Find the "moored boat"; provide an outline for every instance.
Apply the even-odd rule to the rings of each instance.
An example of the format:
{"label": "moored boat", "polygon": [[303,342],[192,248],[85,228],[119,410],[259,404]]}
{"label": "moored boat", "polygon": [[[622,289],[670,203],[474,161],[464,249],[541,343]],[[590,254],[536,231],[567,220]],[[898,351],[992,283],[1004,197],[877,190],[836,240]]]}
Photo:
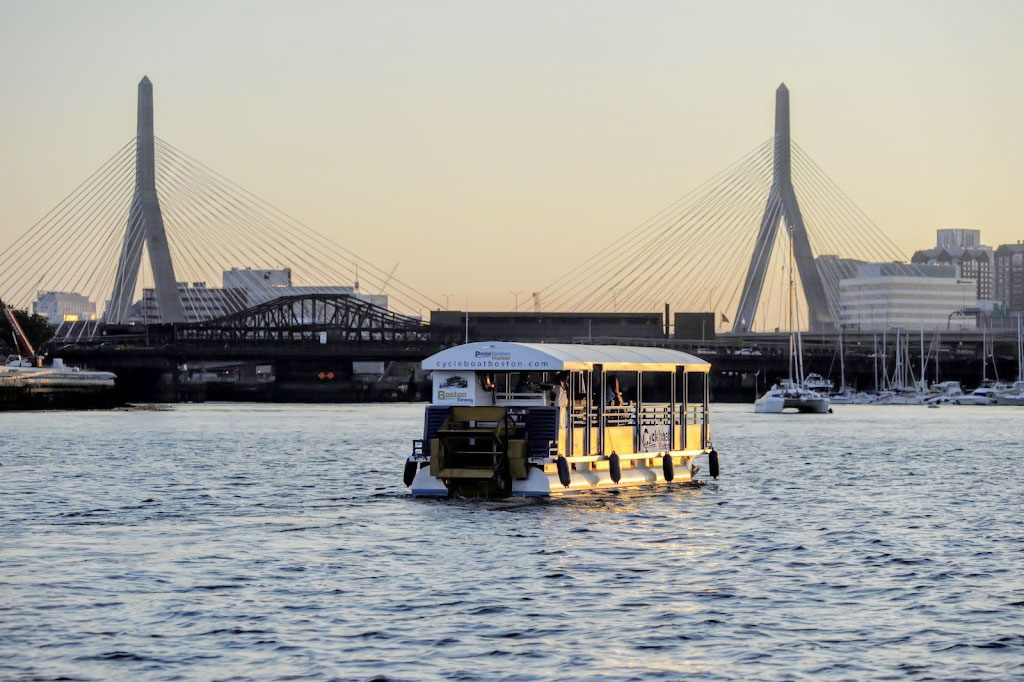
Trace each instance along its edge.
{"label": "moored boat", "polygon": [[815,391],[804,388],[789,380],[781,380],[755,402],[755,413],[781,413],[787,409],[793,409],[802,413],[828,413],[830,409],[830,398]]}
{"label": "moored boat", "polygon": [[520,496],[541,497],[573,492],[674,482],[689,483],[698,470],[693,459],[707,453],[711,476],[718,476],[718,456],[711,446],[708,403],[708,363],[692,355],[668,349],[640,347],[494,342],[477,342],[450,348],[426,359],[421,367],[432,372],[432,403],[425,411],[423,438],[415,440],[405,468],[405,483],[417,497],[460,495],[495,497]]}
{"label": "moored boat", "polygon": [[117,376],[110,372],[83,370],[77,367],[65,366],[62,359],[54,358],[49,365],[44,366],[42,356],[36,354],[35,350],[10,307],[0,303],[6,319],[13,333],[16,345],[22,349],[25,355],[10,355],[0,369],[0,409],[73,408],[107,407]]}

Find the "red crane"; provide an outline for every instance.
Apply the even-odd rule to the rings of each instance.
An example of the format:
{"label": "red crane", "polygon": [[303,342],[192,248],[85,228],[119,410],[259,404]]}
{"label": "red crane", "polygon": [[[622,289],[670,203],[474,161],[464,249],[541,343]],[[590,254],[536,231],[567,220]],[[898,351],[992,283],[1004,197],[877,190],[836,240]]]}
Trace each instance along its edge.
{"label": "red crane", "polygon": [[31,343],[17,320],[12,309],[6,303],[0,302],[3,308],[3,312],[11,327],[17,344],[22,350],[26,358],[31,359],[35,357],[35,351]]}

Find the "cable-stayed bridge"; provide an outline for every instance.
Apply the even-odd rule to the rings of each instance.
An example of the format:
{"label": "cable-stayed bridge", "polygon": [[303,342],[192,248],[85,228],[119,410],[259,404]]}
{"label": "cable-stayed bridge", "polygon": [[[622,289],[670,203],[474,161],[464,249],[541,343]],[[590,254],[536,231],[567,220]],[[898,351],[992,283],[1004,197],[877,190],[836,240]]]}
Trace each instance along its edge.
{"label": "cable-stayed bridge", "polygon": [[735,333],[787,329],[788,256],[791,232],[798,287],[800,326],[819,332],[836,328],[839,280],[854,275],[858,263],[907,260],[891,239],[857,207],[832,178],[790,136],[789,91],[783,83],[776,92],[775,135],[689,193],[556,278],[537,293],[545,309],[576,311],[656,311],[666,304],[679,311],[715,311],[723,315]]}
{"label": "cable-stayed bridge", "polygon": [[[115,326],[133,322],[197,322],[233,314],[283,296],[322,295],[350,296],[359,301],[413,316],[440,307],[438,303],[350,250],[262,200],[154,134],[152,83],[145,77],[139,84],[138,133],[36,224],[0,252],[0,298],[17,307],[28,309],[41,291],[78,294],[96,306],[79,317]],[[62,324],[61,335],[94,335],[100,324]]]}

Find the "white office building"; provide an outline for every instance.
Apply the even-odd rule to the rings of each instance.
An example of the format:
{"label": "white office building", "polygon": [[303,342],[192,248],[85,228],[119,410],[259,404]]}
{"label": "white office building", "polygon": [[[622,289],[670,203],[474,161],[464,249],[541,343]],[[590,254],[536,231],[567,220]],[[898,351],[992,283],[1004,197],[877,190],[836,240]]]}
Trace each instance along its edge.
{"label": "white office building", "polygon": [[96,320],[96,304],[88,299],[88,297],[77,293],[49,291],[39,293],[36,300],[33,304],[33,313],[46,318],[52,325],[58,325],[64,322],[71,322]]}
{"label": "white office building", "polygon": [[896,263],[867,263],[859,267],[856,277],[840,280],[840,322],[848,328],[869,331],[878,331],[895,328],[934,330],[976,328],[977,285],[974,279],[957,277],[956,268],[950,265],[915,265]]}

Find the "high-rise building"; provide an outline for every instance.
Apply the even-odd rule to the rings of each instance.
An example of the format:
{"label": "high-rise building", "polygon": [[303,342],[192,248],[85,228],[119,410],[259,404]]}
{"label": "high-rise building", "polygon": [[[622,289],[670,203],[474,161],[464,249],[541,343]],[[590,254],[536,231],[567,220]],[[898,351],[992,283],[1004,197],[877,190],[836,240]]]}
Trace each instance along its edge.
{"label": "high-rise building", "polygon": [[57,325],[63,322],[72,322],[92,320],[96,320],[96,304],[83,295],[77,293],[48,291],[39,293],[36,300],[33,304],[33,313],[46,318],[52,324]]}
{"label": "high-rise building", "polygon": [[953,229],[937,229],[937,247],[959,248],[963,249],[977,247],[980,245],[980,230],[976,229],[972,229],[955,228]]}
{"label": "high-rise building", "polygon": [[977,308],[976,284],[974,280],[958,277],[954,265],[921,265],[894,263],[869,263],[859,267],[856,277],[840,280],[840,323],[845,327],[870,331],[896,328],[921,329],[974,328],[977,320],[971,315]]}
{"label": "high-rise building", "polygon": [[290,268],[274,269],[253,269],[248,267],[243,269],[235,268],[223,271],[223,287],[228,288],[240,288],[250,290],[270,289],[292,287],[292,274]]}
{"label": "high-rise building", "polygon": [[1014,313],[1024,312],[1024,243],[1000,245],[994,252],[994,298],[1003,304],[1009,312]]}
{"label": "high-rise building", "polygon": [[973,279],[976,283],[976,292],[978,300],[990,300],[994,298],[993,259],[993,248],[980,244],[980,230],[954,229],[938,229],[937,234],[937,245],[933,248],[916,251],[911,258],[911,263],[919,265],[951,265],[956,267],[956,277]]}

